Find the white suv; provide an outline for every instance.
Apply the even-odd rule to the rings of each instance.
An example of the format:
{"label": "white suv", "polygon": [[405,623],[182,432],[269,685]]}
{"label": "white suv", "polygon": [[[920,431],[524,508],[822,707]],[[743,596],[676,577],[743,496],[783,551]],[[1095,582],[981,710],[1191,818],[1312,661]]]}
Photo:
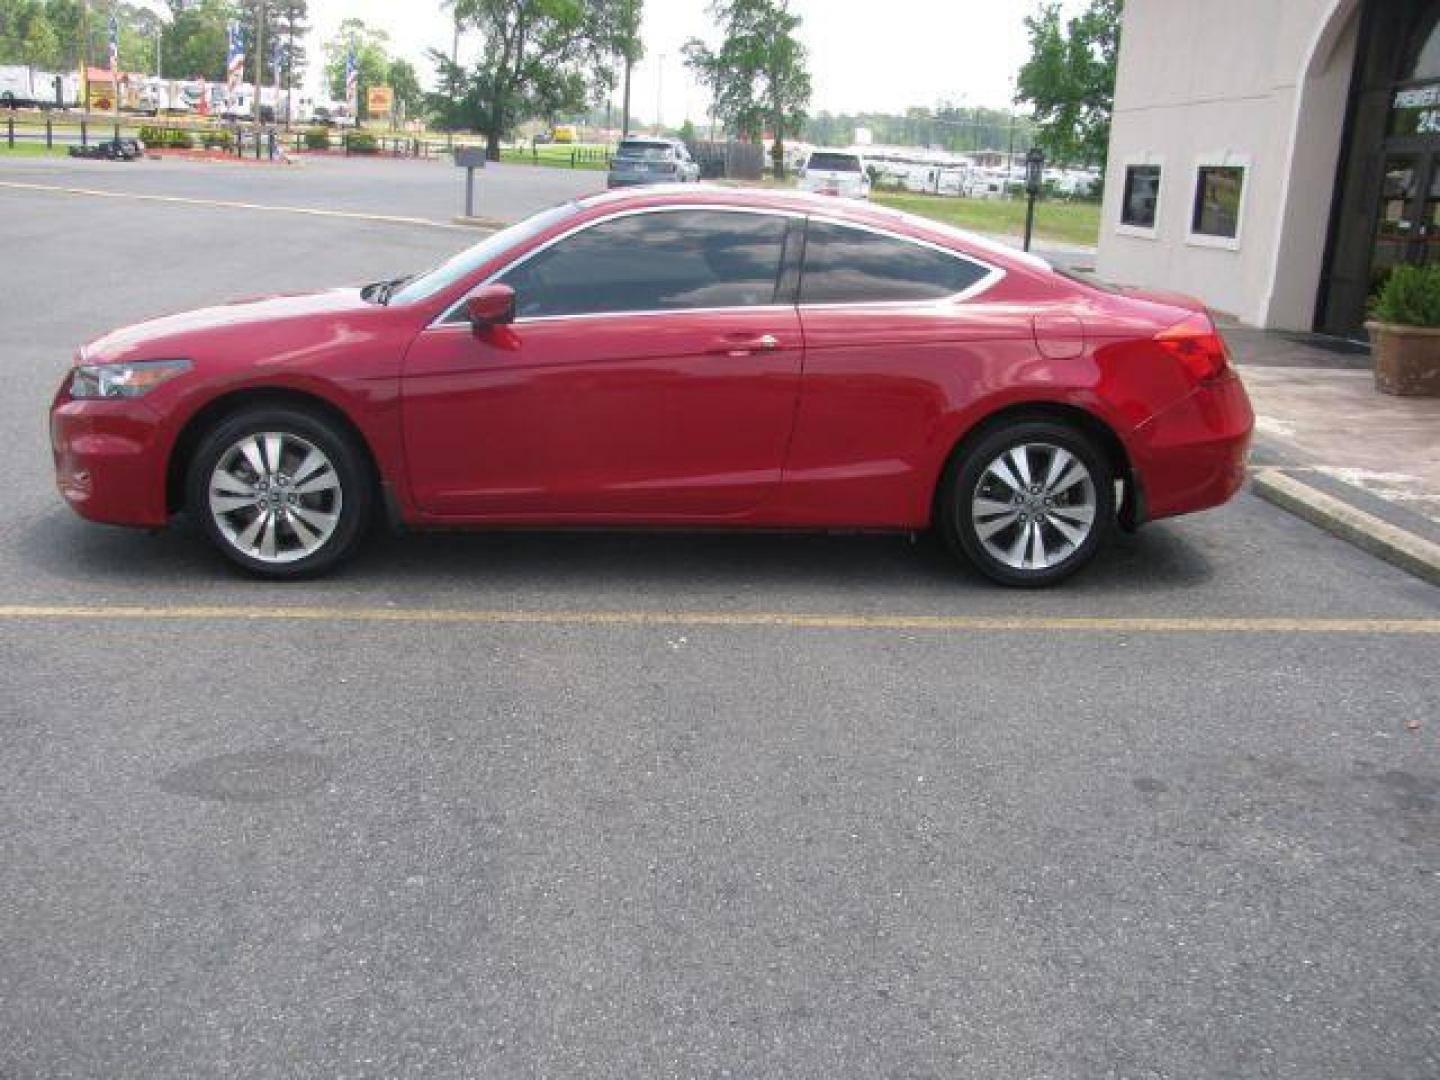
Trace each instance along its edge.
{"label": "white suv", "polygon": [[864,158],[856,152],[846,150],[814,149],[798,174],[798,187],[803,191],[860,199],[869,199],[872,182]]}

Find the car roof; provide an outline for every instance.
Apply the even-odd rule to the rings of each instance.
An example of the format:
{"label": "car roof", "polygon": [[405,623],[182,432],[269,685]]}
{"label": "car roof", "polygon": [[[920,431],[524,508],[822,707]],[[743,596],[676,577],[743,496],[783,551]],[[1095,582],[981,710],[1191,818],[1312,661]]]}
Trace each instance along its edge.
{"label": "car roof", "polygon": [[958,245],[988,261],[1047,274],[1054,272],[1045,260],[987,237],[937,221],[875,204],[789,189],[670,183],[633,187],[599,193],[577,200],[576,205],[588,218],[624,211],[677,205],[768,210],[811,215],[868,226],[950,246]]}

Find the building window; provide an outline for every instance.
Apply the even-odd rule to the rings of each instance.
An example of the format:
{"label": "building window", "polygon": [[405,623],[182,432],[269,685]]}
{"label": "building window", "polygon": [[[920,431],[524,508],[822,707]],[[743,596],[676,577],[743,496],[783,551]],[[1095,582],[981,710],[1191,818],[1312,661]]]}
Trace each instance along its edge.
{"label": "building window", "polygon": [[1130,229],[1153,233],[1156,226],[1162,169],[1160,165],[1150,164],[1126,165],[1120,217],[1120,223]]}
{"label": "building window", "polygon": [[1202,164],[1197,168],[1195,193],[1191,225],[1191,238],[1203,242],[1208,239],[1226,242],[1226,246],[1235,246],[1240,234],[1241,212],[1246,170],[1243,165],[1221,164]]}

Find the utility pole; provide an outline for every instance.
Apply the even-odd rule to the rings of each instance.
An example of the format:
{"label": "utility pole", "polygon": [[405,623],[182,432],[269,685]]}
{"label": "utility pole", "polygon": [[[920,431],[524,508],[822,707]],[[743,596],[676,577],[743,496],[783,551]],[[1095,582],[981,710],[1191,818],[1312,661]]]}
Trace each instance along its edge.
{"label": "utility pole", "polygon": [[666,55],[662,53],[658,55],[656,105],[655,125],[657,136],[663,134],[662,113],[663,83],[663,71]]}
{"label": "utility pole", "polygon": [[296,12],[293,7],[287,12],[288,22],[288,41],[285,59],[286,115],[286,125],[287,131],[293,123],[293,67],[294,45]]}
{"label": "utility pole", "polygon": [[261,156],[262,127],[261,120],[261,101],[263,85],[264,31],[265,0],[256,0],[256,20],[254,104],[253,112],[256,146],[256,159]]}
{"label": "utility pole", "polygon": [[265,0],[255,0],[255,161],[261,159],[261,95],[265,87]]}
{"label": "utility pole", "polygon": [[90,99],[89,87],[88,40],[88,0],[81,0],[80,19],[79,61],[82,103],[82,114],[88,119]]}
{"label": "utility pole", "polygon": [[622,111],[622,138],[628,137],[630,133],[631,93],[631,79],[634,63],[631,52],[627,50],[625,61],[625,68]]}

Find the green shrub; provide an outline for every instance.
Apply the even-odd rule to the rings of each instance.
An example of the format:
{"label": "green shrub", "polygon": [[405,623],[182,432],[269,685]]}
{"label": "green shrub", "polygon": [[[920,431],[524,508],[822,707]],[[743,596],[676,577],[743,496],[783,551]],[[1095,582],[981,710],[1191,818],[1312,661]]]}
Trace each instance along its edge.
{"label": "green shrub", "polygon": [[146,125],[140,128],[139,139],[151,148],[160,148],[164,147],[182,149],[193,148],[194,142],[190,132],[184,129],[171,128]]}
{"label": "green shrub", "polygon": [[350,132],[347,138],[349,151],[353,153],[375,153],[378,148],[376,137],[370,132],[362,129]]}
{"label": "green shrub", "polygon": [[230,151],[234,149],[234,137],[230,131],[221,129],[212,129],[204,132],[202,136],[202,144],[206,149]]}
{"label": "green shrub", "polygon": [[1395,267],[1374,299],[1373,316],[1382,323],[1427,327],[1440,327],[1440,262],[1422,265],[1403,264]]}
{"label": "green shrub", "polygon": [[323,150],[328,150],[331,146],[329,130],[323,127],[313,127],[305,130],[304,141],[306,149],[314,151]]}

